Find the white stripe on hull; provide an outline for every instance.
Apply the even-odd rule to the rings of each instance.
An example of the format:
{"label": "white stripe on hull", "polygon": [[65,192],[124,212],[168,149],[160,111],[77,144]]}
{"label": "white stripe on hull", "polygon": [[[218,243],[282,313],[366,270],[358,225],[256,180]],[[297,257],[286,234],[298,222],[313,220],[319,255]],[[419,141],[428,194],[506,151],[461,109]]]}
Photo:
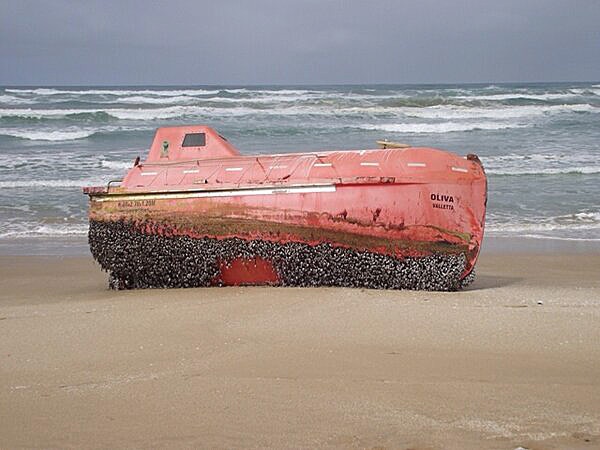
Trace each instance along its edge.
{"label": "white stripe on hull", "polygon": [[307,193],[329,193],[337,191],[335,185],[310,185],[306,186],[300,186],[253,188],[222,190],[205,191],[194,191],[162,192],[131,194],[112,194],[97,196],[92,196],[93,200],[101,202],[142,200],[163,199],[178,199],[201,198],[228,197],[266,195],[298,194]]}

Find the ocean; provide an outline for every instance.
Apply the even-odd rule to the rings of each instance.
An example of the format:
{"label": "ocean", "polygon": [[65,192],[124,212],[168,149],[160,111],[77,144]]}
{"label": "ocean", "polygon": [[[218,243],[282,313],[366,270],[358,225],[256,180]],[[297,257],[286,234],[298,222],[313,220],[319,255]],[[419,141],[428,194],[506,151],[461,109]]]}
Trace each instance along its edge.
{"label": "ocean", "polygon": [[215,128],[244,153],[278,153],[307,150],[375,148],[375,140],[386,138],[419,146],[432,146],[461,154],[474,153],[480,156],[489,178],[489,194],[486,235],[581,241],[600,241],[600,83],[572,83],[417,85],[268,86],[0,87],[0,248],[37,253],[59,242],[60,252],[68,253],[72,242],[83,243],[87,232],[87,198],[81,192],[82,186],[102,184],[122,177],[137,155],[144,159],[156,128],[165,125],[206,124]]}

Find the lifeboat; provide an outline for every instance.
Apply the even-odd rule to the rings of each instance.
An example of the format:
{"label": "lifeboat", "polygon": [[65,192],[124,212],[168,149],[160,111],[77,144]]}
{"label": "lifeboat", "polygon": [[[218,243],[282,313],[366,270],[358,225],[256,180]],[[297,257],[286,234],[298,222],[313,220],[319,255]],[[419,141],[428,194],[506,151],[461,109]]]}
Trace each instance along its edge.
{"label": "lifeboat", "polygon": [[115,289],[236,285],[337,286],[394,289],[456,290],[470,283],[483,238],[487,191],[486,175],[476,155],[461,156],[441,150],[380,142],[382,148],[372,149],[255,155],[244,155],[209,126],[159,127],[145,161],[136,160],[123,179],[104,186],[83,188],[89,199],[89,242],[92,256],[109,275],[109,285]]}

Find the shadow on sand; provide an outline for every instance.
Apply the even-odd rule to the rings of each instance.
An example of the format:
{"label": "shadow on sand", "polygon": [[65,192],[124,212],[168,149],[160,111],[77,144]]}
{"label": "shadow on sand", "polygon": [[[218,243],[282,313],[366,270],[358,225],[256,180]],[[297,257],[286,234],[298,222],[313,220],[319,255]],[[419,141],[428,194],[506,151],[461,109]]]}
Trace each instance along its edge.
{"label": "shadow on sand", "polygon": [[498,276],[477,274],[474,282],[463,291],[473,291],[510,286],[523,280],[524,278],[520,277],[516,277]]}

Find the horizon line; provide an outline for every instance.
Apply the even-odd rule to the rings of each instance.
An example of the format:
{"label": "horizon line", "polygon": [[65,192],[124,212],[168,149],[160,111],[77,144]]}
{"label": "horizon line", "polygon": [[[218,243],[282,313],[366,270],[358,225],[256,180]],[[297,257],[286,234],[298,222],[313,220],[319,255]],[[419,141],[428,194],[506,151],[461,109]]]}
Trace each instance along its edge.
{"label": "horizon line", "polygon": [[383,82],[361,83],[352,82],[330,83],[248,83],[244,84],[240,83],[221,83],[196,84],[146,83],[142,84],[138,83],[128,84],[68,84],[64,83],[52,84],[0,84],[3,89],[8,88],[47,87],[150,87],[237,87],[241,86],[246,87],[261,87],[274,86],[279,87],[302,86],[311,87],[320,86],[324,87],[345,86],[428,86],[451,85],[500,85],[523,84],[556,84],[579,83],[585,84],[600,83],[600,80],[554,80],[552,81],[487,81],[475,82],[471,81],[467,82],[425,82],[423,83],[411,82],[402,83],[398,82]]}

